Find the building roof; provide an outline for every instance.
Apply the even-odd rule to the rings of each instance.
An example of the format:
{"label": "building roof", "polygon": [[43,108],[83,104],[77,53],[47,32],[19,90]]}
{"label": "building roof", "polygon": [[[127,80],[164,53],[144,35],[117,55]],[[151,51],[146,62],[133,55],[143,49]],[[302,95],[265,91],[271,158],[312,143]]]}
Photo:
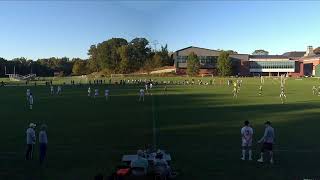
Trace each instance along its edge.
{"label": "building roof", "polygon": [[287,56],[279,55],[250,55],[249,58],[254,59],[288,59],[288,58]]}
{"label": "building roof", "polygon": [[292,52],[287,52],[281,55],[291,58],[300,58],[304,56],[306,52],[304,51],[290,51]]}
{"label": "building roof", "polygon": [[188,46],[188,47],[177,50],[176,51],[176,52],[181,51],[186,49],[193,48],[202,49],[211,51],[220,52],[217,50],[215,50],[204,48],[192,46]]}
{"label": "building roof", "polygon": [[[190,46],[180,49],[176,50],[175,52],[183,51],[183,50],[191,48],[201,49],[211,51],[217,52],[221,52],[224,50],[216,50],[205,48],[198,47],[194,46]],[[234,55],[249,55],[247,54],[235,53],[237,54],[231,54]]]}
{"label": "building roof", "polygon": [[315,55],[301,57],[301,59],[320,59],[320,54],[313,54]]}

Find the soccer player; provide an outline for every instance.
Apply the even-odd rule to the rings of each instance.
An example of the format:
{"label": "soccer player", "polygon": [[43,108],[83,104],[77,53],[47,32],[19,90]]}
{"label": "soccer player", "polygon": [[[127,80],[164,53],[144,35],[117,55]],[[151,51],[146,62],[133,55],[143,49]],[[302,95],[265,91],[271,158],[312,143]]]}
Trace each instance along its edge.
{"label": "soccer player", "polygon": [[153,87],[153,86],[152,82],[150,82],[149,87],[150,91]]}
{"label": "soccer player", "polygon": [[237,90],[237,85],[234,81],[234,85],[233,83],[234,86],[233,89],[232,93],[233,91],[233,98],[237,98],[238,88]]}
{"label": "soccer player", "polygon": [[259,143],[263,143],[260,156],[260,159],[256,160],[259,162],[264,162],[263,157],[264,152],[268,151],[270,156],[270,162],[272,165],[274,161],[273,156],[273,147],[275,136],[274,129],[275,128],[271,127],[271,122],[267,121],[265,124],[265,129],[263,137],[257,142]]}
{"label": "soccer player", "polygon": [[88,87],[88,92],[87,90],[88,94],[88,97],[92,96],[91,95],[91,89],[92,88]]}
{"label": "soccer player", "polygon": [[147,94],[148,92],[148,83],[145,84],[145,90]]}
{"label": "soccer player", "polygon": [[31,93],[30,89],[27,89],[26,91],[26,95],[27,101],[29,101],[30,93]]}
{"label": "soccer player", "polygon": [[250,128],[249,121],[245,121],[244,124],[244,128],[243,126],[241,130],[242,142],[242,160],[245,160],[246,150],[248,150],[249,158],[247,159],[252,160],[252,152],[251,148],[252,144],[253,130],[251,126]]}
{"label": "soccer player", "polygon": [[34,101],[32,93],[30,93],[29,98],[29,107],[31,111],[33,109],[33,105]]}
{"label": "soccer player", "polygon": [[50,89],[51,96],[52,95],[54,95],[54,88],[51,84]]}
{"label": "soccer player", "polygon": [[261,96],[263,91],[263,88],[261,84],[259,87],[259,96]]}
{"label": "soccer player", "polygon": [[164,93],[166,96],[167,92],[167,85],[165,83],[164,89]]}
{"label": "soccer player", "polygon": [[316,95],[317,94],[317,90],[316,86],[313,86],[312,91],[313,91],[313,95]]}
{"label": "soccer player", "polygon": [[98,96],[99,96],[99,90],[97,89],[95,89],[94,99],[95,98]]}
{"label": "soccer player", "polygon": [[62,90],[61,86],[58,86],[57,89],[57,95],[60,95]]}
{"label": "soccer player", "polygon": [[286,100],[286,96],[284,91],[284,87],[283,86],[281,87],[280,98],[283,105]]}
{"label": "soccer player", "polygon": [[139,94],[139,102],[142,101],[144,102],[145,91],[142,89],[140,89]]}
{"label": "soccer player", "polygon": [[39,133],[39,154],[40,164],[42,164],[45,159],[47,150],[48,139],[47,134],[47,125],[43,124],[41,126],[41,131]]}
{"label": "soccer player", "polygon": [[105,93],[106,101],[110,100],[109,99],[109,90],[107,89],[106,88]]}
{"label": "soccer player", "polygon": [[36,125],[37,124],[31,123],[30,122],[29,127],[26,131],[26,145],[27,143],[26,157],[25,155],[26,160],[31,160],[33,156],[33,147],[36,141],[36,137],[34,127],[35,129]]}

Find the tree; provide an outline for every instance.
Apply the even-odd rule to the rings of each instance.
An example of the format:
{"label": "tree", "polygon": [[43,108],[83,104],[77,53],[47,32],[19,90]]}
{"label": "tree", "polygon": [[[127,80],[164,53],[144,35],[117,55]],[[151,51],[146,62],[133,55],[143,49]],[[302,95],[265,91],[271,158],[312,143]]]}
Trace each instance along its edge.
{"label": "tree", "polygon": [[197,56],[194,52],[192,52],[188,55],[187,62],[187,74],[191,76],[197,75],[199,73],[200,67],[200,62]]}
{"label": "tree", "polygon": [[231,75],[232,71],[232,67],[231,60],[229,56],[229,53],[225,51],[222,51],[219,55],[217,62],[217,66],[218,72],[220,76],[227,76]]}
{"label": "tree", "polygon": [[87,65],[86,61],[82,60],[75,60],[73,66],[72,70],[72,74],[77,75],[82,75],[87,73]]}
{"label": "tree", "polygon": [[259,50],[255,50],[252,54],[253,55],[267,55],[270,53],[268,51],[261,49],[257,49]]}
{"label": "tree", "polygon": [[314,53],[320,55],[320,47],[316,47],[318,48],[314,49]]}
{"label": "tree", "polygon": [[225,51],[228,52],[230,54],[238,54],[238,52],[233,50],[229,50]]}
{"label": "tree", "polygon": [[120,59],[119,70],[117,70],[121,73],[126,73],[130,72],[130,70],[129,66],[130,66],[128,58],[129,58],[128,55],[128,45],[124,45],[118,48],[118,53],[120,57]]}

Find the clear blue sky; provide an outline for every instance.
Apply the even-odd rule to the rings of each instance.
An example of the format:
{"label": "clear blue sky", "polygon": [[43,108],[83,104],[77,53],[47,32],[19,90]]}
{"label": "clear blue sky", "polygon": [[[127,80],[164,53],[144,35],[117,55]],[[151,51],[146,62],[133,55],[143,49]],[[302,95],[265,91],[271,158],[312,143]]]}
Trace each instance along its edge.
{"label": "clear blue sky", "polygon": [[113,37],[122,37],[130,40],[135,37],[147,37],[151,42],[155,40],[159,42],[158,48],[163,44],[167,43],[170,50],[175,50],[189,46],[196,46],[215,49],[232,49],[242,53],[251,53],[256,49],[266,49],[272,54],[280,54],[286,51],[305,50],[307,45],[320,46],[320,25],[319,20],[320,10],[320,1],[301,2],[297,1],[270,2],[256,1],[230,1],[226,2],[216,1],[204,1],[200,2],[190,1],[136,1],[123,1],[119,2],[113,1],[79,1],[75,0],[70,2],[64,1],[50,1],[46,2],[36,1],[20,1],[12,2],[0,1],[0,56],[9,59],[16,57],[25,57],[33,59],[48,57],[77,57],[86,58],[88,48],[92,45]]}

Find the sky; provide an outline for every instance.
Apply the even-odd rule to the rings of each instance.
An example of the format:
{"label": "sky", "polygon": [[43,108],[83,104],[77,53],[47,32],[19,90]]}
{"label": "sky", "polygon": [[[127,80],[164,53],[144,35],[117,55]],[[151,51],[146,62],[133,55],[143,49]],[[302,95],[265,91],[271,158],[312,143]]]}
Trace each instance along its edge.
{"label": "sky", "polygon": [[319,17],[320,1],[214,1],[198,1],[184,0],[163,1],[159,0],[151,1],[116,1],[98,0],[88,1],[84,0],[56,1],[6,1],[0,0],[0,57],[11,59],[17,57],[25,57],[29,59],[34,59],[50,57],[88,58],[87,53],[90,46],[114,37],[119,37],[131,40],[136,37],[144,37],[148,39],[153,48],[159,49],[161,45],[168,44],[169,51],[173,51],[190,46],[195,46],[212,49],[234,50],[240,53],[251,53],[257,49],[264,49],[273,54],[281,54],[288,51],[304,51],[309,44],[315,47],[320,46],[320,28]]}

